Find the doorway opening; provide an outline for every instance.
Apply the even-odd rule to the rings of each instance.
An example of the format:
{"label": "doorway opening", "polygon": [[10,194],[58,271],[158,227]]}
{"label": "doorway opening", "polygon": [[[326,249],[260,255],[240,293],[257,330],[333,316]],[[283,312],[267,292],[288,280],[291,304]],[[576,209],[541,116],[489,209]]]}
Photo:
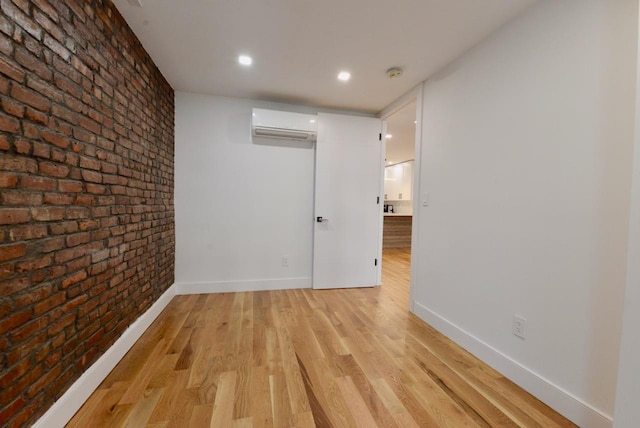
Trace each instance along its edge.
{"label": "doorway opening", "polygon": [[413,229],[414,199],[418,195],[415,191],[416,157],[417,99],[414,98],[385,117],[386,132],[385,145],[383,226],[382,253],[382,286],[395,295],[397,299],[406,302],[406,307],[410,307],[411,267],[411,253]]}

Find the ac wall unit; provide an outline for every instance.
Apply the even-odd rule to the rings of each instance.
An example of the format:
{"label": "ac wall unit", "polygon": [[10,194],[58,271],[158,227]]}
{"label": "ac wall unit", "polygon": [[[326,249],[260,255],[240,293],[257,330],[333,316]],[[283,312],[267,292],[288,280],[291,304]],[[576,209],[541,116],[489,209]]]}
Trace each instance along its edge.
{"label": "ac wall unit", "polygon": [[317,116],[314,115],[253,108],[252,113],[252,134],[253,138],[265,138],[315,142],[317,137]]}

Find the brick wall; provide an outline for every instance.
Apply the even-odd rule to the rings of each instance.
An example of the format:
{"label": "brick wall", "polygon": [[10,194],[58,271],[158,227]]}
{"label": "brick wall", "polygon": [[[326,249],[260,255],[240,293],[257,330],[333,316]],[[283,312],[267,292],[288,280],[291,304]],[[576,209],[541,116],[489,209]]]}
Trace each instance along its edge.
{"label": "brick wall", "polygon": [[174,268],[173,155],[174,133],[174,93],[109,0],[0,0],[0,426],[16,426],[32,424],[173,282]]}

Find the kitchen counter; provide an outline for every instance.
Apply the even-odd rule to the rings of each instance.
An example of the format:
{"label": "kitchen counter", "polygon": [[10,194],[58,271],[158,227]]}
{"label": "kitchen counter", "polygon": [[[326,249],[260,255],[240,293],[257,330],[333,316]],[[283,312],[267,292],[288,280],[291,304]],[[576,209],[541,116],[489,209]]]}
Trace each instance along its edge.
{"label": "kitchen counter", "polygon": [[385,213],[383,231],[383,248],[404,248],[411,247],[412,223],[412,217],[413,216],[393,213]]}

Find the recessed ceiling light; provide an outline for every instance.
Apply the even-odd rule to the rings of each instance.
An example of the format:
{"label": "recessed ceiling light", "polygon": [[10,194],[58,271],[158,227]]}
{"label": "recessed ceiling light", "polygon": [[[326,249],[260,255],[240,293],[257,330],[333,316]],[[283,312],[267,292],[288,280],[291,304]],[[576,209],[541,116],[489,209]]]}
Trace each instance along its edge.
{"label": "recessed ceiling light", "polygon": [[311,123],[315,123],[317,121],[313,119],[312,119],[308,121]]}
{"label": "recessed ceiling light", "polygon": [[417,124],[417,120],[416,121],[415,119],[414,124]]}
{"label": "recessed ceiling light", "polygon": [[253,61],[251,57],[246,55],[241,55],[238,57],[238,61],[241,65],[248,66],[252,65],[252,63]]}
{"label": "recessed ceiling light", "polygon": [[347,81],[350,79],[351,75],[350,73],[346,71],[342,71],[337,76],[339,80],[343,81]]}
{"label": "recessed ceiling light", "polygon": [[392,134],[386,134],[385,137],[386,139],[390,139],[392,138]]}

